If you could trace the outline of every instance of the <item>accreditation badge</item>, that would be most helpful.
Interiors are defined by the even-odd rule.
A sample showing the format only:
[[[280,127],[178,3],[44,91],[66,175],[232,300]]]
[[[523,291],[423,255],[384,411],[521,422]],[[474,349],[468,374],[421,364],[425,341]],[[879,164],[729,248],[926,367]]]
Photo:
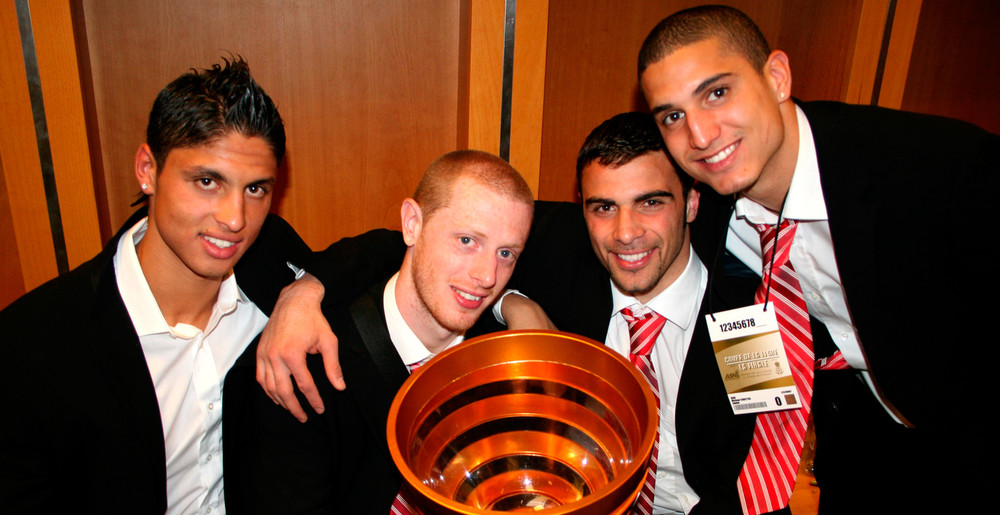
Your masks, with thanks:
[[[769,304],[758,304],[705,316],[720,371],[733,410],[735,414],[768,412],[801,407],[800,399],[783,346],[773,305]]]

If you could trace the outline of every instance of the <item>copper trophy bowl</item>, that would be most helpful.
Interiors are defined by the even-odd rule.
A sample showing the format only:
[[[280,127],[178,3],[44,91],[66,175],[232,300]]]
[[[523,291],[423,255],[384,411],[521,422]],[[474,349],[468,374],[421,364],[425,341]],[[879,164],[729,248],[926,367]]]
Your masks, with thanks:
[[[403,478],[403,489],[410,503],[424,515],[487,514],[495,512],[544,510],[545,514],[625,514],[642,488],[659,420],[654,396],[643,376],[625,358],[601,344],[578,335],[548,331],[509,331],[472,339],[441,354],[411,375],[394,399],[386,428],[391,455]]]

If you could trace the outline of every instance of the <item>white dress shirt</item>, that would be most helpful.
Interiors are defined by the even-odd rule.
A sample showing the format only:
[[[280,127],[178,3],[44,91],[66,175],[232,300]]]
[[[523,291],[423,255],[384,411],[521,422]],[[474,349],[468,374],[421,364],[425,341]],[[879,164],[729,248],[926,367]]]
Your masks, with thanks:
[[[182,323],[172,327],[167,324],[150,289],[138,260],[135,247],[147,230],[147,219],[142,219],[120,239],[114,261],[118,288],[139,339],[156,392],[163,429],[166,460],[168,514],[225,513],[222,448],[222,388],[226,373],[256,335],[260,333],[268,318],[239,290],[234,273],[222,282],[216,303],[205,330]]]
[[[654,513],[688,513],[700,498],[685,481],[676,438],[675,413],[679,383],[688,350],[707,283],[707,271],[692,248],[688,262],[683,272],[669,287],[644,305],[668,319],[654,345],[650,358],[659,385],[660,401],[659,446],[655,487]],[[628,324],[621,313],[623,308],[643,305],[638,300],[622,293],[612,284],[613,311],[610,315],[610,322],[606,344],[627,358],[631,350]]]
[[[796,105],[799,136],[799,145],[796,165],[782,212],[782,218],[798,222],[789,258],[798,276],[809,314],[822,322],[826,327],[834,343],[852,368],[860,370],[874,393],[878,396],[867,370],[868,368],[857,331],[853,324],[837,266],[821,182],[814,140],[808,120],[802,110]],[[744,196],[736,201],[735,211],[730,221],[726,244],[727,250],[760,276],[762,267],[762,254],[759,234],[753,224],[775,224],[779,215]],[[897,417],[887,408],[891,416]]]

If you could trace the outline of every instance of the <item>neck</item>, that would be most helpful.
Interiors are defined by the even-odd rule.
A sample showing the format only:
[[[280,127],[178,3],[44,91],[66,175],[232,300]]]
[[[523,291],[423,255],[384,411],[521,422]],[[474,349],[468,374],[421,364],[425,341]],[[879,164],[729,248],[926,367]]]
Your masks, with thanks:
[[[205,330],[217,300],[222,279],[214,278],[204,278],[196,276],[189,270],[172,270],[171,264],[159,264],[149,246],[143,245],[145,238],[137,246],[136,250],[140,266],[163,317],[170,326],[184,323]]]
[[[441,326],[429,311],[417,292],[412,271],[411,252],[407,252],[398,277],[394,293],[397,305],[404,320],[408,326],[428,350],[431,354],[436,354],[445,349],[460,333],[448,329]]]
[[[797,113],[794,102],[788,100],[779,105],[782,121],[783,138],[777,150],[764,166],[758,179],[753,185],[741,194],[776,213],[780,211],[794,174],[798,158],[799,139]]]

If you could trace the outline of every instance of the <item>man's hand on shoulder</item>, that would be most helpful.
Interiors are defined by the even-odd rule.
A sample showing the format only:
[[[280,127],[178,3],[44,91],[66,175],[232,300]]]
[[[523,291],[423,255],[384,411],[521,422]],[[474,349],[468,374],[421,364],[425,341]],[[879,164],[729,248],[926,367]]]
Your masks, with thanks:
[[[283,289],[270,318],[261,336],[256,355],[256,379],[273,401],[286,409],[301,422],[306,422],[307,416],[297,399],[295,392],[295,384],[318,414],[324,412],[324,405],[306,363],[307,354],[321,354],[328,379],[335,388],[342,390],[346,387],[338,359],[338,342],[323,314],[320,305],[325,293],[322,283],[312,276],[307,274]]]

